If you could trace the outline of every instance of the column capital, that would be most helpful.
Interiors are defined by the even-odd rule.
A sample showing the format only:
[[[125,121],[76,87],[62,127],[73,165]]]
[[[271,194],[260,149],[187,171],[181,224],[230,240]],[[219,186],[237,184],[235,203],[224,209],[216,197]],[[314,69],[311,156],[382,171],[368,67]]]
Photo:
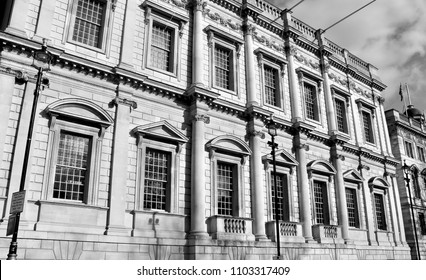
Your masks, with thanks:
[[[249,137],[260,137],[261,139],[265,139],[265,133],[259,130],[251,129],[250,129],[247,135]]]
[[[196,114],[193,116],[193,120],[196,121],[201,121],[207,124],[211,123],[210,122],[210,117],[206,115],[202,114]]]
[[[204,11],[207,6],[207,1],[203,0],[192,0],[191,4],[194,9],[194,11]]]
[[[125,98],[119,97],[115,97],[110,103],[110,107],[115,106],[121,105],[125,105],[129,107],[131,109],[136,109],[137,107],[137,103],[135,101]]]
[[[255,25],[252,24],[247,21],[244,21],[243,28],[244,35],[249,35],[251,36],[255,34],[256,30],[256,29]]]

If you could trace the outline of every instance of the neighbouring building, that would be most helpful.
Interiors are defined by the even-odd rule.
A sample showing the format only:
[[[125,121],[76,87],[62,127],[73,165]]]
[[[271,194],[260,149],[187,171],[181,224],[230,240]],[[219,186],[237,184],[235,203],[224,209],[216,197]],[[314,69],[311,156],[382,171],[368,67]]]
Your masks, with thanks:
[[[38,70],[32,66],[34,52],[42,48],[43,39],[47,39],[47,49],[53,56],[49,71],[44,71],[36,113],[31,151],[25,181],[26,198],[19,231],[18,258],[25,259],[272,259],[276,254],[275,210],[278,212],[281,250],[284,259],[410,259],[410,249],[406,241],[396,174],[399,162],[393,156],[384,113],[382,92],[386,88],[377,75],[377,68],[324,37],[321,31],[311,27],[284,10],[260,0],[144,0],[64,0],[48,1],[8,0],[1,3],[0,50],[0,160],[0,200],[2,215],[0,246],[1,259],[6,257],[10,241],[6,234],[12,193],[19,191],[25,146]],[[278,127],[275,175],[267,125],[272,119]],[[277,194],[273,190],[273,175],[277,176]]]
[[[397,166],[396,177],[399,189],[400,198],[407,242],[411,249],[412,259],[418,259],[417,246],[422,260],[426,259],[426,222],[425,218],[426,212],[426,162],[425,158],[426,138],[426,130],[424,113],[410,104],[407,110],[403,113],[393,109],[385,111],[391,143],[394,156],[402,163]],[[407,185],[407,178],[409,180]],[[416,238],[418,243],[416,245]]]

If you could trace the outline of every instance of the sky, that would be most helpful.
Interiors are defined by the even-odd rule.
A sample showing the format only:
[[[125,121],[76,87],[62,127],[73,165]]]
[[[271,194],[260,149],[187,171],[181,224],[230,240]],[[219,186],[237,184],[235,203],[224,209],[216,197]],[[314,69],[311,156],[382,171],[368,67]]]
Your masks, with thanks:
[[[403,85],[404,100],[408,103],[405,87],[407,83],[412,104],[421,111],[426,110],[426,15],[426,0],[377,0],[368,6],[325,32],[324,36],[343,48],[347,49],[356,56],[378,68],[378,74],[382,81],[387,87],[382,94],[385,99],[385,109],[393,108],[402,111],[404,102],[399,97],[399,85]],[[293,9],[293,16],[316,29],[325,29],[351,13],[372,1],[373,0],[306,0]],[[282,9],[290,8],[301,0],[266,0]]]

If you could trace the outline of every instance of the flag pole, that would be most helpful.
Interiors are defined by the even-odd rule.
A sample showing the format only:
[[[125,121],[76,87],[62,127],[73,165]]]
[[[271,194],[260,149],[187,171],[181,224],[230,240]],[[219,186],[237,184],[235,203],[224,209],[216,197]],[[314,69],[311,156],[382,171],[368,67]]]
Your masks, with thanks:
[[[406,107],[407,109],[406,101],[403,96],[402,84],[400,82],[399,94],[401,98],[401,101],[404,101],[403,108],[403,113],[406,114]]]
[[[411,98],[409,92],[408,84],[406,82],[405,84],[407,93],[409,105],[407,106],[412,106]]]

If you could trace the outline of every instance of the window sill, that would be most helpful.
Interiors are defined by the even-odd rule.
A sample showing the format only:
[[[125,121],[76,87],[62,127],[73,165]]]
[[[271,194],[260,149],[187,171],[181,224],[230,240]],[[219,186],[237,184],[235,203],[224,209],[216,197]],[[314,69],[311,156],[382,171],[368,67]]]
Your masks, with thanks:
[[[167,70],[162,70],[162,69],[151,66],[148,66],[145,68],[162,74],[163,74],[177,79],[177,75],[175,72],[165,71]]]
[[[89,208],[98,209],[107,210],[110,208],[108,207],[104,207],[92,205],[89,205],[85,203],[81,202],[77,202],[64,200],[57,199],[53,199],[51,200],[28,200],[28,202],[32,202],[39,205],[44,205],[42,204],[50,205],[67,206],[79,208]]]
[[[71,40],[68,40],[67,43],[75,46],[80,48],[87,49],[87,50],[102,54],[105,54],[106,52],[104,48],[93,47],[89,45],[75,41]],[[75,50],[78,51],[78,49]]]

